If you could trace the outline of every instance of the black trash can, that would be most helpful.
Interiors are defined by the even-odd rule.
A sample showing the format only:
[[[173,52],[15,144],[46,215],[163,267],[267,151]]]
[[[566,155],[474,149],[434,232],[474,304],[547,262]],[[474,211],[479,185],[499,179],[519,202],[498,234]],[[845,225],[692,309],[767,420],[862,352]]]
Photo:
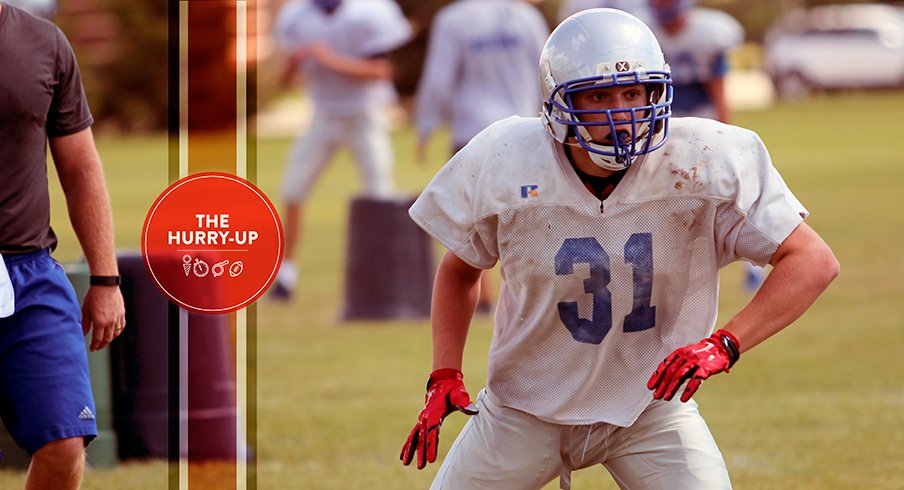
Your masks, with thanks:
[[[187,368],[187,410],[183,415],[188,428],[188,458],[198,460],[234,459],[236,442],[235,376],[230,349],[230,316],[188,313],[187,340],[187,365],[182,365],[178,359],[171,358],[171,353],[184,349],[178,343],[178,311],[158,289],[146,272],[142,255],[134,254],[119,254],[119,265],[127,314],[127,326],[112,352],[113,364],[115,426],[119,439],[119,454],[121,459],[138,458],[170,458],[171,438],[179,434],[179,384],[171,382],[180,378],[178,372]]]
[[[346,320],[376,320],[429,318],[434,271],[435,266],[432,239],[409,218],[408,210],[416,198],[381,199],[366,197],[359,197],[351,201],[348,228],[344,306],[342,318]]]
[[[119,439],[119,459],[142,458],[168,458],[169,412],[169,339],[168,316],[169,301],[155,286],[147,273],[140,253],[119,253],[118,260],[122,282],[121,286],[126,310],[126,327],[118,339],[111,345],[113,392],[114,426]]]
[[[234,461],[236,457],[236,429],[237,419],[235,373],[232,360],[230,332],[231,326],[229,315],[188,314],[188,339],[189,345],[188,370],[188,452],[187,457],[192,460],[225,460]]]

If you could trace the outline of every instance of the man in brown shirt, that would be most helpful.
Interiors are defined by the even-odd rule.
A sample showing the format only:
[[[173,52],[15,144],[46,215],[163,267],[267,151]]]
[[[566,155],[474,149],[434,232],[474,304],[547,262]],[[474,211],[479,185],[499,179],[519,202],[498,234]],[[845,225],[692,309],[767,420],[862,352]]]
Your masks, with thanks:
[[[9,5],[0,4],[0,259],[0,267],[7,269],[6,289],[15,308],[0,323],[0,416],[15,441],[32,455],[26,488],[78,489],[84,469],[84,448],[97,434],[84,338],[93,329],[91,351],[103,348],[121,333],[126,321],[113,239],[112,211],[90,125],[94,123],[84,93],[75,57],[65,36],[55,25]],[[48,142],[67,202],[70,219],[88,263],[92,279],[81,309],[72,287],[60,265],[50,256],[58,241],[50,225],[46,151]]]

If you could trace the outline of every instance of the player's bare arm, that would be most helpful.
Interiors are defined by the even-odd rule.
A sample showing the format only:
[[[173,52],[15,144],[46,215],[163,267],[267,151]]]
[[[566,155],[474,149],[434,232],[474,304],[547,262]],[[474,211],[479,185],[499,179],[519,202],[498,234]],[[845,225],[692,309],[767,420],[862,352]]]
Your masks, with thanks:
[[[374,79],[388,79],[393,75],[392,66],[389,60],[383,56],[375,56],[368,58],[356,58],[343,55],[334,51],[325,43],[321,42],[303,47],[296,54],[296,58],[302,59],[310,57],[332,70],[354,78],[373,80]]]
[[[286,88],[291,86],[296,80],[300,83],[303,82],[303,77],[299,77],[297,76],[299,65],[298,60],[290,53],[284,55],[285,60],[280,67],[277,79],[277,83],[280,88]]]
[[[731,113],[730,108],[727,102],[725,84],[725,77],[717,77],[710,80],[706,83],[706,88],[711,98],[716,114],[716,119],[727,123],[731,122]]]
[[[407,466],[417,457],[417,468],[422,469],[429,463],[435,462],[438,448],[440,426],[445,417],[457,410],[472,416],[479,411],[465,388],[461,371],[462,357],[471,319],[475,309],[479,292],[481,270],[470,266],[452,253],[448,251],[443,258],[437,272],[433,292],[432,305],[434,369],[428,378],[425,405],[401,450],[400,459]]]
[[[50,139],[50,148],[65,196],[72,225],[87,260],[91,275],[114,276],[119,275],[114,245],[112,211],[104,180],[102,165],[94,144],[93,134],[90,127],[73,134]],[[91,286],[86,294],[83,306],[83,328],[86,335],[92,327],[94,331],[90,349],[96,351],[108,345],[121,331],[125,324],[125,312],[120,289],[114,286]]]
[[[479,292],[481,270],[471,266],[451,252],[446,252],[437,271],[432,298],[432,307],[433,369],[450,368],[461,370],[463,352],[470,324],[476,305]]]
[[[742,346],[742,352],[750,349],[789,325],[803,314],[839,273],[840,265],[829,247],[815,231],[805,223],[801,223],[780,245],[770,261],[773,268],[758,292],[746,306],[726,324],[725,328],[737,336]]]

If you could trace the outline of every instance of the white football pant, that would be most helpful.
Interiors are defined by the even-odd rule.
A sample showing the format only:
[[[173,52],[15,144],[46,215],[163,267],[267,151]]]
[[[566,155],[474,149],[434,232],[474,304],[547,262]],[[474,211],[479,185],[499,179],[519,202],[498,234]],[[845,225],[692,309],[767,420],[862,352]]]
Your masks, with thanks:
[[[563,488],[570,487],[570,471],[603,464],[622,489],[702,490],[731,488],[729,476],[722,456],[694,401],[682,403],[676,399],[670,402],[654,400],[631,427],[621,427],[603,423],[573,426],[548,423],[524,412],[501,406],[485,389],[478,394],[479,414],[471,417],[452,446],[434,480],[430,490],[473,490],[484,489],[517,490],[539,489],[557,477],[562,477]]]
[[[316,180],[341,146],[347,146],[353,153],[362,174],[363,194],[372,197],[390,197],[395,191],[393,177],[393,153],[386,114],[382,108],[376,108],[359,115],[343,117],[327,117],[315,114],[307,131],[297,137],[290,152],[284,175],[282,194],[285,201],[291,203],[303,202],[308,196]]]

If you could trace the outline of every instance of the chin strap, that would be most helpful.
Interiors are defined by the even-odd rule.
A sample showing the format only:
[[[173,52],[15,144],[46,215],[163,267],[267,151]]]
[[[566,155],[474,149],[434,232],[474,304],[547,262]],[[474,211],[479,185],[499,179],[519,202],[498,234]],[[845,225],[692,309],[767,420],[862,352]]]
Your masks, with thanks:
[[[593,147],[603,149],[608,152],[614,153],[616,155],[608,155],[588,150],[588,155],[595,164],[609,171],[620,171],[626,169],[632,165],[634,159],[631,155],[631,149],[632,145],[629,133],[625,131],[621,131],[617,133],[617,141],[610,145],[592,140],[590,135],[584,126],[577,126],[577,131],[580,132],[580,137],[576,135],[575,138],[581,138],[584,144]],[[582,142],[576,141],[573,143],[564,143],[583,148]]]

